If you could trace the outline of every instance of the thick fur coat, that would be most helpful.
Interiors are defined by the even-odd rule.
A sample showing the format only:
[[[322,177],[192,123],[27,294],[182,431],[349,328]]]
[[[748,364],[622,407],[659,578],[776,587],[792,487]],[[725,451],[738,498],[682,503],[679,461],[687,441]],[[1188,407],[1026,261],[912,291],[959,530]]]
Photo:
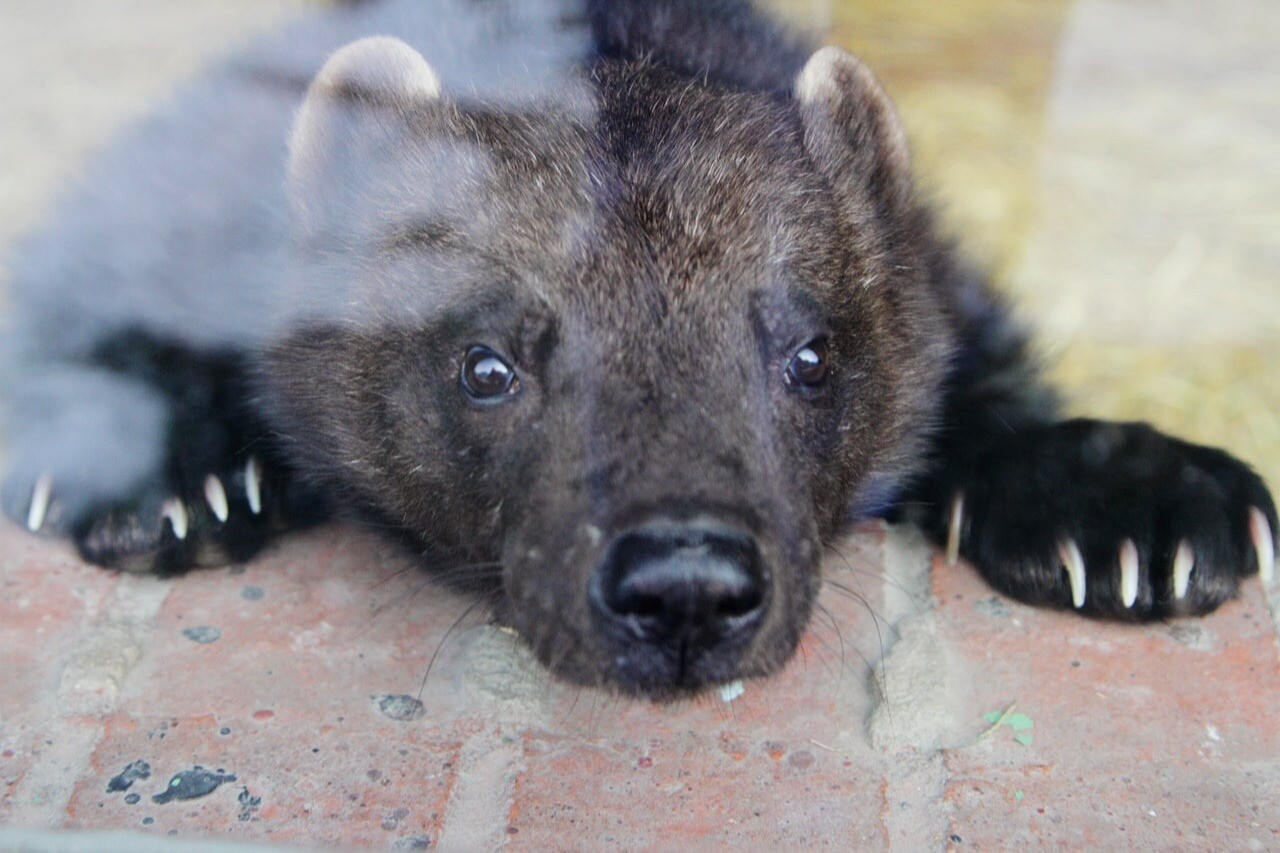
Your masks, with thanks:
[[[1002,304],[939,235],[913,190],[907,143],[891,102],[864,64],[836,48],[813,49],[742,1],[420,3],[387,1],[334,10],[235,57],[111,150],[55,222],[18,254],[8,424],[13,465],[4,490],[8,512],[32,528],[70,534],[88,560],[115,567],[168,571],[249,556],[273,533],[338,512],[392,528],[451,580],[475,591],[561,677],[662,699],[777,670],[793,653],[818,589],[822,543],[860,516],[912,519],[1001,590],[1026,601],[1128,620],[1205,613],[1235,594],[1245,576],[1271,570],[1277,514],[1263,482],[1230,455],[1169,438],[1144,425],[1061,419]]]

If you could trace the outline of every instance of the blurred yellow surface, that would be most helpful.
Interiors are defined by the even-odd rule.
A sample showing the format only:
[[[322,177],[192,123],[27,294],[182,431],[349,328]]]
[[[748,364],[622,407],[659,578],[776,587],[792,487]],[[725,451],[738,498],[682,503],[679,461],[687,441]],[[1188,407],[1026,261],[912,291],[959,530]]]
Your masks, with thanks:
[[[1184,438],[1230,448],[1280,486],[1280,284],[1280,121],[1280,5],[1269,0],[1227,0],[1213,5],[1184,0],[833,0],[829,3],[778,0],[800,23],[830,24],[833,41],[865,58],[895,97],[910,135],[921,185],[967,253],[994,275],[1038,334],[1053,380],[1066,390],[1073,413],[1149,421]]]

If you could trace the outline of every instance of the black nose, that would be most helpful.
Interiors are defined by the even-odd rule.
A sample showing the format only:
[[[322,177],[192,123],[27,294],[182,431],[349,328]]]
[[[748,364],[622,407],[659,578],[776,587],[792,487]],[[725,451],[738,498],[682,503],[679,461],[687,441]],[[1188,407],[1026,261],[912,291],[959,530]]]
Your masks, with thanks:
[[[659,522],[625,532],[616,539],[599,571],[595,593],[597,608],[635,640],[680,649],[681,654],[710,649],[723,642],[751,634],[765,605],[767,582],[755,538],[722,524],[703,522]]]

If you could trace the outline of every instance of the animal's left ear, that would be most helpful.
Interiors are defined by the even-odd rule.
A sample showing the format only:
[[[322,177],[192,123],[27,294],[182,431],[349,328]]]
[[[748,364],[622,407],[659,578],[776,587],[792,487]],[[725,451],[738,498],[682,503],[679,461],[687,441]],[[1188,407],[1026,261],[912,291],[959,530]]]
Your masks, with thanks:
[[[440,113],[440,81],[421,55],[403,41],[387,37],[370,37],[349,44],[332,55],[311,84],[297,115],[289,142],[287,187],[299,235],[326,240],[358,230],[359,217],[386,210],[404,180],[407,161],[430,128],[432,115]]]
[[[796,80],[795,93],[804,126],[805,147],[846,205],[862,206],[868,198],[883,210],[899,209],[909,202],[911,193],[910,160],[906,135],[892,102],[867,66],[855,57],[836,47],[824,47],[813,54]]]

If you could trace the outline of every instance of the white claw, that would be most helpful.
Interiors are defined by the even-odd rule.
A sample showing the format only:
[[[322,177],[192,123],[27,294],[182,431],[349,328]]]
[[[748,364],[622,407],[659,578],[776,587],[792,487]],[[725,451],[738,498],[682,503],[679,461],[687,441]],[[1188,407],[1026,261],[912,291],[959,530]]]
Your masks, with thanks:
[[[185,504],[179,499],[175,497],[166,500],[162,505],[161,513],[163,518],[168,520],[176,538],[182,541],[186,538],[189,526],[189,518]]]
[[[949,565],[954,565],[958,562],[963,519],[964,497],[963,492],[959,492],[953,497],[950,509],[946,550],[946,560]]]
[[[215,474],[209,474],[204,481],[204,495],[211,510],[220,522],[226,522],[229,516],[229,507],[226,492],[220,479]]]
[[[1256,507],[1250,507],[1249,514],[1249,527],[1257,555],[1259,574],[1263,583],[1269,585],[1273,581],[1275,569],[1275,555],[1273,534],[1265,514]]]
[[[1175,599],[1184,599],[1187,593],[1191,574],[1194,567],[1194,553],[1186,540],[1180,541],[1176,550],[1173,565],[1173,590]]]
[[[245,471],[245,490],[248,504],[251,512],[255,515],[261,514],[261,466],[256,457],[250,457],[246,464]]]
[[[724,685],[720,689],[720,695],[723,702],[729,703],[742,696],[745,692],[745,688],[743,683],[740,679]]]
[[[1120,586],[1122,601],[1126,608],[1131,608],[1136,601],[1138,591],[1139,555],[1136,545],[1131,539],[1125,539],[1120,546],[1119,561],[1121,577]]]
[[[32,532],[38,532],[43,526],[47,515],[52,493],[52,476],[46,472],[38,478],[34,485],[27,520],[27,528]]]
[[[1086,582],[1085,565],[1080,551],[1075,541],[1068,537],[1063,539],[1059,544],[1059,556],[1068,574],[1071,588],[1073,606],[1078,609],[1084,605],[1086,594]]]

